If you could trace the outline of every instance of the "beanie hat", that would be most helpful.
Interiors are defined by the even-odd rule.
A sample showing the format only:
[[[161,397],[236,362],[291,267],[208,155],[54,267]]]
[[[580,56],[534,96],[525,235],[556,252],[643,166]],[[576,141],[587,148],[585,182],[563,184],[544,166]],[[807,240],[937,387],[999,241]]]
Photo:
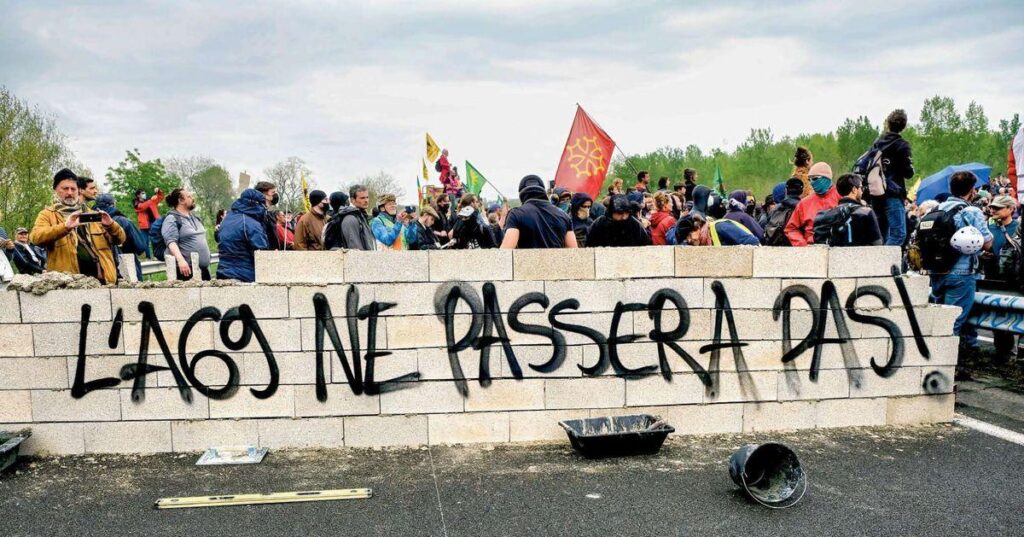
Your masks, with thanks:
[[[786,196],[787,185],[783,181],[774,186],[772,193],[772,198],[775,203],[781,203]]]
[[[644,201],[644,193],[637,191],[632,191],[627,195],[627,199],[631,202],[638,203],[642,205]]]
[[[816,162],[810,169],[808,173],[808,178],[812,177],[821,176],[827,177],[832,180],[833,174],[831,167],[827,163],[823,162]]]
[[[326,193],[320,190],[314,190],[309,193],[309,199],[311,207],[315,207],[321,203],[327,197]]]
[[[95,201],[95,205],[97,208],[108,207],[115,207],[115,200],[112,194],[108,193],[102,193],[97,196]]]
[[[787,196],[795,197],[800,196],[803,192],[804,188],[804,184],[799,178],[793,177],[786,181],[785,186],[785,191]]]
[[[56,173],[53,178],[53,184],[52,188],[56,189],[60,182],[67,180],[73,180],[77,182],[78,176],[68,168],[63,168]]]
[[[536,175],[527,175],[521,179],[518,190],[520,201],[525,202],[532,199],[546,199],[546,190],[542,179]]]
[[[619,195],[615,195],[611,197],[609,212],[614,213],[625,213],[632,212],[632,205],[630,200],[627,196]]]
[[[348,205],[349,201],[349,197],[346,193],[338,191],[340,192],[334,192],[330,195],[329,202],[332,209],[336,211],[342,207]]]

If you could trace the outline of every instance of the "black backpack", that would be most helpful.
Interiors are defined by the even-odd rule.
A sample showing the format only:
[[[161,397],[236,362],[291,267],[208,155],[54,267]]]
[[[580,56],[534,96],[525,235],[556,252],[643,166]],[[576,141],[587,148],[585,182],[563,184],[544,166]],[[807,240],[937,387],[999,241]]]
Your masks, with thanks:
[[[341,225],[344,218],[355,213],[346,213],[344,214],[336,214],[328,221],[324,228],[323,235],[323,246],[324,250],[348,249],[347,242],[342,231]]]
[[[442,167],[440,161],[440,159],[438,159],[435,163],[435,171],[440,172],[442,171]]]
[[[769,212],[768,220],[765,226],[765,246],[792,246],[785,234],[785,228],[793,213],[795,208],[780,203]]]
[[[962,210],[967,207],[967,203],[961,203],[947,210],[934,210],[921,218],[915,238],[915,244],[920,252],[922,268],[934,273],[948,273],[960,257],[960,253],[950,245],[950,241],[959,228],[954,217]]]
[[[832,246],[848,246],[853,244],[852,213],[859,206],[851,203],[842,203],[833,208],[820,212],[815,216],[813,228],[814,236],[814,244]]]

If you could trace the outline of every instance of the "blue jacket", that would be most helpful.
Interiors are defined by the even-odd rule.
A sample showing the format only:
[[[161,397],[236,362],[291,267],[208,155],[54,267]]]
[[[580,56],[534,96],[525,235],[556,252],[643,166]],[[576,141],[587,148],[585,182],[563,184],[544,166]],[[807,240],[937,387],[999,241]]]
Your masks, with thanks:
[[[232,205],[221,225],[219,235],[219,260],[217,274],[217,279],[234,279],[245,282],[255,282],[254,251],[269,249],[268,238],[262,223],[267,215],[264,195],[254,189],[246,189]]]
[[[96,198],[95,209],[104,211],[110,215],[115,222],[123,228],[126,234],[126,241],[121,245],[112,246],[119,275],[124,277],[124,271],[120,266],[120,255],[127,253],[132,253],[136,269],[136,274],[141,281],[142,277],[142,269],[138,253],[124,251],[127,249],[144,251],[148,242],[148,237],[140,231],[135,224],[116,208],[114,198],[110,193],[103,193]],[[130,241],[131,247],[127,247]]]

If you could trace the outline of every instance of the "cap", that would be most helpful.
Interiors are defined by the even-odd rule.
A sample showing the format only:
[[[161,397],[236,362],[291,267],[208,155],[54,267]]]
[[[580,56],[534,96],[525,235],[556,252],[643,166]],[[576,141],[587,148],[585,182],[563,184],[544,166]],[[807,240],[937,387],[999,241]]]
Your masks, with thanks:
[[[393,194],[383,194],[378,199],[377,203],[377,207],[380,207],[384,205],[389,202],[395,202],[397,197]]]
[[[28,233],[28,229],[24,227],[18,227],[15,232],[17,234]]]
[[[1000,195],[993,198],[991,202],[989,203],[989,207],[994,208],[1016,208],[1017,206],[1015,202],[1011,196],[1005,195]]]

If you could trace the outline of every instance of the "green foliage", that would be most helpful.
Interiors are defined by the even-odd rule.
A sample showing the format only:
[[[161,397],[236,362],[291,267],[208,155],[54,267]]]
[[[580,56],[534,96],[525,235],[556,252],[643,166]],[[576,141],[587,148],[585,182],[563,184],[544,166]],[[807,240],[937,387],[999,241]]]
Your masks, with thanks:
[[[112,194],[114,194],[118,209],[129,217],[135,214],[132,203],[135,191],[140,189],[146,192],[147,196],[152,197],[156,188],[160,188],[165,194],[181,185],[181,179],[167,171],[160,159],[150,160],[142,160],[138,149],[126,151],[126,157],[115,167],[107,169],[106,177]],[[167,208],[161,207],[161,213],[165,213]]]
[[[59,132],[53,119],[33,108],[27,103],[18,99],[4,87],[0,87],[0,223],[10,234],[18,226],[31,227],[39,211],[52,203],[52,177],[59,168],[68,167],[77,172],[85,171],[83,166],[75,161],[73,154],[67,147],[64,135]]]
[[[683,149],[666,146],[650,153],[618,157],[614,160],[602,191],[616,178],[622,178],[627,186],[635,184],[637,170],[649,171],[655,183],[661,176],[668,176],[671,184],[683,182],[682,175],[685,168],[697,169],[699,182],[711,187],[716,162],[720,165],[726,190],[744,189],[751,190],[761,199],[770,192],[774,185],[789,178],[793,169],[792,160],[797,145],[810,148],[816,161],[829,163],[837,175],[851,169],[857,158],[867,150],[880,133],[880,125],[874,125],[866,115],[853,119],[847,119],[832,132],[807,134],[776,139],[770,128],[752,129],[748,137],[730,153],[717,148],[707,152],[692,144]],[[961,115],[952,98],[937,96],[926,100],[921,110],[919,123],[906,129],[902,134],[912,145],[915,167],[919,177],[928,176],[951,164],[979,162],[992,166],[993,176],[1006,173],[1008,145],[1022,124],[1019,115],[999,121],[998,130],[993,130],[983,108],[972,101]]]
[[[190,179],[191,189],[196,199],[199,215],[208,227],[212,228],[215,221],[216,211],[229,208],[233,200],[232,183],[228,171],[220,165],[215,164],[203,170]]]

